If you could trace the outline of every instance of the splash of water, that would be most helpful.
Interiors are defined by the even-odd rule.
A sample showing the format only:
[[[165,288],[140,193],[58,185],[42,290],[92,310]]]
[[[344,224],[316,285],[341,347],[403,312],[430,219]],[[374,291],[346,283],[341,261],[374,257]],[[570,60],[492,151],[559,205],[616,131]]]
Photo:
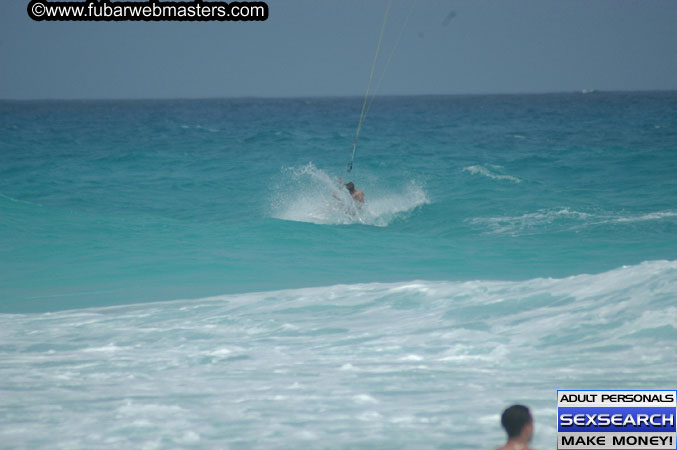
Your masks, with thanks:
[[[412,180],[402,187],[391,189],[384,189],[378,186],[362,185],[357,187],[365,191],[365,203],[361,204],[354,202],[346,190],[339,187],[338,180],[329,176],[326,172],[315,167],[311,162],[304,166],[296,168],[287,168],[282,171],[282,182],[275,187],[271,199],[271,216],[278,219],[331,225],[348,224],[360,224],[383,227],[388,226],[395,219],[404,217],[420,206],[430,203],[424,190],[419,184]]]

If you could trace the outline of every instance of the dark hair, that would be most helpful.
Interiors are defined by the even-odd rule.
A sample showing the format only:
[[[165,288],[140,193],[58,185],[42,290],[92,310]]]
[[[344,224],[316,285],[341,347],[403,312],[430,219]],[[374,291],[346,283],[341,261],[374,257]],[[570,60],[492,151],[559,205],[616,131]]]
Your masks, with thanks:
[[[345,185],[351,195],[352,195],[355,189],[355,186],[353,182],[350,182]]]
[[[510,438],[516,437],[520,435],[524,427],[532,422],[532,417],[529,409],[525,406],[517,404],[511,406],[504,411],[501,417],[501,423]]]

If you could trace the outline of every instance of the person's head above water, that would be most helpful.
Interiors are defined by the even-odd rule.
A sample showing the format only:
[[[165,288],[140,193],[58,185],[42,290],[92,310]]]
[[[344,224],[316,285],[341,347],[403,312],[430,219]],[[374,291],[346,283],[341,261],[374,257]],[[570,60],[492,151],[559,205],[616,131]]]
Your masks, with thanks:
[[[501,423],[508,436],[508,443],[500,449],[508,450],[515,449],[529,449],[526,445],[530,442],[533,436],[533,419],[529,410],[526,406],[517,404],[511,406],[504,411],[501,417]]]
[[[355,192],[355,186],[353,182],[352,181],[346,184],[345,185],[351,195]]]

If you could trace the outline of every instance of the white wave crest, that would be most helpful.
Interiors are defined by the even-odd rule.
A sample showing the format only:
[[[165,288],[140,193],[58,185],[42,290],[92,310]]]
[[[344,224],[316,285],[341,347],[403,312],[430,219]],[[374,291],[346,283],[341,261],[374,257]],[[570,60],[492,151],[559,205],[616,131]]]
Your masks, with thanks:
[[[532,213],[528,213],[517,216],[479,217],[465,220],[473,226],[486,227],[490,233],[517,235],[545,231],[552,231],[553,227],[564,230],[571,230],[586,227],[613,224],[630,224],[635,222],[656,221],[677,218],[677,211],[660,211],[637,215],[623,215],[608,213],[589,213],[572,210],[567,207],[563,207],[555,209],[542,209]]]
[[[590,214],[571,210],[567,208],[561,208],[554,210],[543,209],[533,213],[529,213],[518,216],[505,216],[482,218],[484,217],[470,219],[469,221],[472,225],[485,226],[489,228],[490,232],[497,233],[511,233],[515,234],[550,225],[557,220],[564,219],[574,220],[578,222],[590,218]]]
[[[514,176],[497,173],[496,171],[502,169],[502,166],[492,165],[488,166],[492,169],[485,166],[479,165],[473,165],[464,168],[463,171],[467,172],[473,175],[481,175],[492,179],[506,181],[510,181],[516,183],[521,183],[522,180]]]
[[[614,219],[614,221],[619,222],[634,222],[655,220],[659,220],[667,218],[677,217],[677,212],[673,211],[664,211],[662,212],[658,212],[648,213],[640,216],[620,217]]]
[[[348,224],[360,224],[384,227],[388,225],[395,219],[403,216],[420,206],[429,203],[425,191],[413,180],[400,189],[386,190],[378,186],[360,185],[356,186],[365,191],[365,203],[360,205],[353,201],[345,189],[339,188],[338,181],[311,163],[299,168],[290,168],[283,171],[284,182],[279,184],[274,191],[271,202],[271,216],[278,219],[331,225]]]

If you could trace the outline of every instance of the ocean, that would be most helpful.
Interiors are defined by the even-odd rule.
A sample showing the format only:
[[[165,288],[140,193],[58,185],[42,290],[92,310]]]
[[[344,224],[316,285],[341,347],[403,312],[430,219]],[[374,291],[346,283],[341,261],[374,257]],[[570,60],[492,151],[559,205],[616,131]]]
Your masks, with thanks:
[[[535,418],[534,448],[556,448],[556,389],[675,389],[677,343],[677,92],[594,92],[563,94],[377,97],[362,129],[352,173],[345,172],[362,98],[338,98],[87,101],[0,101],[0,448],[417,448],[494,448],[505,441],[498,417],[513,402],[530,406]],[[365,191],[365,205],[356,205],[339,186],[339,177]]]

